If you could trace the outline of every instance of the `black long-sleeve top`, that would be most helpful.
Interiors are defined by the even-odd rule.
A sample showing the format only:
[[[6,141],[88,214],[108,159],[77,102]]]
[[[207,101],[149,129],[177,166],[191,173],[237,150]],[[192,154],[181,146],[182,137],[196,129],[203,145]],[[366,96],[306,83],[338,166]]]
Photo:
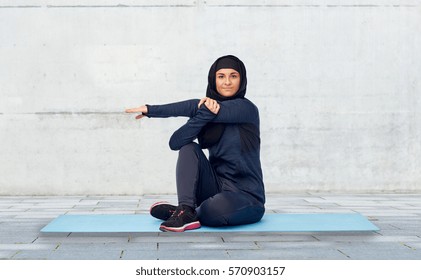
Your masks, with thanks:
[[[178,150],[183,146],[192,142],[197,138],[202,128],[209,122],[221,123],[225,124],[225,128],[219,142],[209,148],[209,160],[215,171],[221,181],[223,186],[223,190],[238,191],[246,192],[256,199],[260,203],[265,204],[265,199],[263,178],[260,160],[260,142],[259,113],[257,108],[252,102],[245,98],[241,98],[219,102],[220,108],[217,114],[212,113],[204,104],[198,109],[199,99],[194,99],[163,105],[147,105],[148,111],[147,116],[150,117],[162,118],[184,116],[189,118],[187,123],[174,132],[170,139],[169,143],[171,150]]]

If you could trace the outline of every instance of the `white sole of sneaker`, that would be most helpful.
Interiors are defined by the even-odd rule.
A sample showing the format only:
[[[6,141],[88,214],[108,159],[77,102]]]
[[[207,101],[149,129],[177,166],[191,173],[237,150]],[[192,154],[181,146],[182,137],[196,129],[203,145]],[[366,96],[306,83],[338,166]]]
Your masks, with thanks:
[[[150,212],[151,211],[153,207],[163,204],[171,204],[167,201],[161,201],[157,202],[151,205],[149,211]]]
[[[183,232],[187,230],[192,230],[197,229],[201,227],[201,225],[199,221],[195,221],[195,222],[190,223],[183,225],[185,226],[179,227],[172,227],[160,226],[159,230],[166,232]]]

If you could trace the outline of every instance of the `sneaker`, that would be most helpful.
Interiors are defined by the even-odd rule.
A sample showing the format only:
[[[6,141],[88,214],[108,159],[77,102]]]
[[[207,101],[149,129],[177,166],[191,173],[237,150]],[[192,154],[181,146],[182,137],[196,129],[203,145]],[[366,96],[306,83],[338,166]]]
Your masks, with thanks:
[[[177,207],[168,203],[167,201],[161,201],[153,204],[150,208],[150,214],[154,217],[158,219],[163,220],[165,221],[169,219],[175,211]]]
[[[190,230],[197,229],[201,227],[201,225],[199,221],[195,210],[187,206],[180,205],[176,209],[172,216],[166,221],[162,223],[159,229],[162,231],[183,232],[186,230]]]

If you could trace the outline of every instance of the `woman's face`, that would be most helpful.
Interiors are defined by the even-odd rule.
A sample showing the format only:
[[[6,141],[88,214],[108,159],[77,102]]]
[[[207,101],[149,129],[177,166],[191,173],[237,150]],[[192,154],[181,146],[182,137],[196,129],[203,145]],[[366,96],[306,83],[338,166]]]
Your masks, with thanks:
[[[235,95],[239,89],[240,85],[240,75],[236,70],[229,68],[225,68],[218,70],[216,73],[216,88],[218,93],[222,96],[227,97],[231,97]]]

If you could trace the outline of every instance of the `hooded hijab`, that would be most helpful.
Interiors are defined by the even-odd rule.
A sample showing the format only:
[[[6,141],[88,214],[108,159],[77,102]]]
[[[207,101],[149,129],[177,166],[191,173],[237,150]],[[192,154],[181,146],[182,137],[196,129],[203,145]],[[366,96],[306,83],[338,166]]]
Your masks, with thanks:
[[[241,60],[236,57],[232,55],[228,55],[219,58],[213,63],[209,71],[208,78],[208,84],[206,93],[206,97],[208,97],[220,102],[240,98],[244,98],[246,91],[247,83],[246,70],[244,64]],[[236,94],[230,97],[225,97],[221,95],[217,92],[216,85],[216,72],[221,69],[227,69],[225,68],[233,69],[237,71],[240,75],[240,85],[239,89]],[[225,129],[225,124],[221,123],[209,123],[204,126],[198,136],[199,142],[202,148],[208,148],[217,143],[222,135]]]

